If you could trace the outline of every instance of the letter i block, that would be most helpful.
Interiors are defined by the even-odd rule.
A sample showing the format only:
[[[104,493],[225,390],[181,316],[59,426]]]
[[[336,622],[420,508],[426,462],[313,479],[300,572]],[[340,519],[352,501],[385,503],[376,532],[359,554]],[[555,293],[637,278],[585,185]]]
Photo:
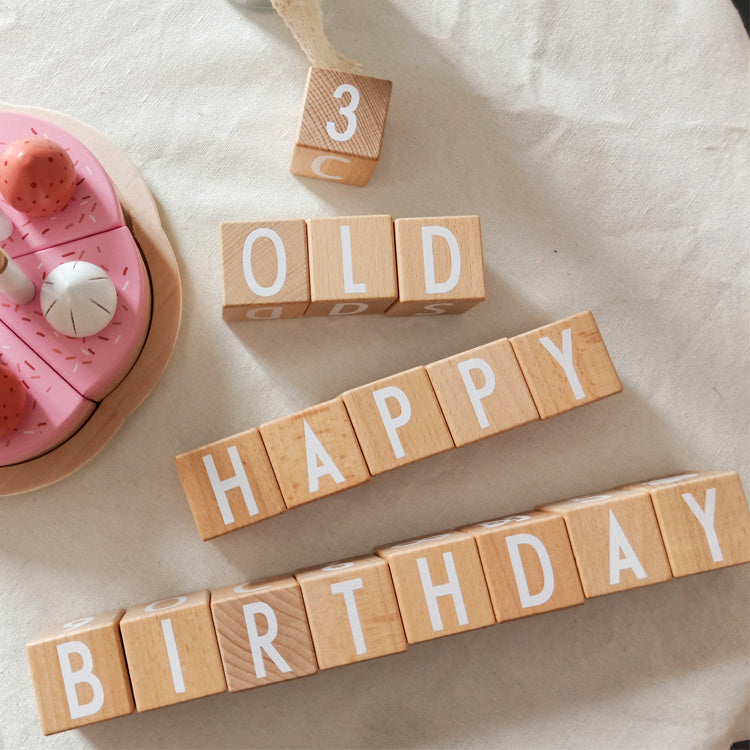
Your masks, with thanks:
[[[599,495],[589,496],[538,506],[537,510],[561,515],[565,521],[586,598],[588,598],[670,580],[672,576],[656,517],[648,492],[640,488],[626,488]]]
[[[459,529],[475,538],[478,548],[496,618],[499,622],[583,604],[585,600],[575,561],[563,519],[556,515],[534,511],[484,522]]]
[[[455,447],[425,368],[418,367],[346,392],[342,396],[371,474],[375,475]]]
[[[318,662],[321,670],[405,651],[407,646],[398,606],[388,566],[380,557],[364,556],[349,560],[333,563],[320,568],[311,568],[294,573],[301,587]]]
[[[294,174],[363,187],[367,184],[379,159],[392,87],[392,81],[357,75],[340,71],[312,67],[309,71],[304,96],[303,112],[290,170]]]
[[[588,311],[517,336],[510,340],[542,420],[621,391],[622,387],[592,313]]]
[[[292,576],[287,575],[224,588],[211,592],[211,608],[228,688],[231,693],[313,674],[318,671],[305,610],[299,585]]]
[[[137,710],[141,712],[226,691],[227,688],[209,605],[209,591],[201,591],[187,595],[175,597],[128,609],[120,622],[120,629]]]
[[[234,222],[222,223],[221,232],[223,267],[223,317],[224,321],[261,320],[302,317],[310,301],[309,290],[306,227],[304,219],[293,220],[262,222]]]
[[[42,731],[46,735],[133,713],[135,708],[118,625],[125,610],[120,609],[46,628],[27,644],[26,649],[36,696]]]
[[[734,472],[701,472],[655,480],[644,484],[652,499],[673,574],[677,577],[743,563],[750,561],[750,514],[739,476]]]
[[[508,339],[502,339],[427,365],[426,369],[456,446],[461,446],[539,419],[537,410]]]
[[[408,643],[412,644],[494,624],[495,618],[476,544],[472,536],[456,531],[452,531],[421,539],[407,541],[374,550],[376,554],[385,559],[391,572]]]
[[[486,298],[480,220],[478,216],[447,217],[398,219],[394,222],[399,293],[399,300],[385,312],[390,316],[456,314],[465,312]]]
[[[383,313],[398,297],[392,216],[387,215],[307,219],[311,303],[305,314],[322,316]]]
[[[175,462],[198,529],[202,539],[207,540],[286,511],[286,507],[258,429],[253,429],[177,456]]]
[[[259,429],[287,507],[291,508],[370,481],[370,476],[341,397],[276,420],[261,425]]]

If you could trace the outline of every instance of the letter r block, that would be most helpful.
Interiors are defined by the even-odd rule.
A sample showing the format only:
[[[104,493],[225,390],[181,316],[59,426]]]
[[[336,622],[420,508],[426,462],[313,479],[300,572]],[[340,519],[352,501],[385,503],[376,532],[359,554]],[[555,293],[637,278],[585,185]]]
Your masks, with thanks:
[[[262,320],[301,317],[310,302],[306,230],[305,219],[262,222],[227,222],[221,224],[221,233],[223,268],[223,317],[224,321]]]
[[[293,174],[363,187],[367,184],[379,159],[392,87],[392,81],[352,74],[346,72],[313,67],[309,71],[305,90],[302,117],[290,169]]]
[[[125,610],[120,609],[46,628],[27,644],[26,649],[35,691],[42,731],[46,735],[133,713],[135,708],[119,630],[119,622]]]

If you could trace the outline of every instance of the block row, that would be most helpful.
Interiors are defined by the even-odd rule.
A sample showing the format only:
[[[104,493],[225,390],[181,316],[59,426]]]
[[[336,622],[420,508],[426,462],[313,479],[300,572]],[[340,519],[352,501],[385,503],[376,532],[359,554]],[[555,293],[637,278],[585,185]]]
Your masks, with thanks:
[[[509,339],[505,338],[427,365],[414,368],[343,393],[337,398],[177,456],[176,465],[201,537],[210,539],[318,499],[364,483],[379,474],[432,455],[491,436],[539,419],[545,419],[621,391],[620,382],[592,313],[587,311]]]
[[[216,590],[177,596],[126,610],[117,610],[47,628],[26,645],[43,732],[49,734],[134,712],[145,711],[229,690],[235,692],[305,676],[321,670],[405,651],[407,645],[584,603],[585,599],[750,561],[750,513],[738,474],[731,472],[705,472],[680,475],[541,506],[524,512],[374,549],[373,554]]]
[[[485,299],[485,288],[480,218],[474,216],[393,219],[389,214],[346,217],[222,223],[221,229],[223,280],[223,317],[225,321],[266,320],[307,316],[342,316],[382,313],[392,316],[453,314],[462,313]]]

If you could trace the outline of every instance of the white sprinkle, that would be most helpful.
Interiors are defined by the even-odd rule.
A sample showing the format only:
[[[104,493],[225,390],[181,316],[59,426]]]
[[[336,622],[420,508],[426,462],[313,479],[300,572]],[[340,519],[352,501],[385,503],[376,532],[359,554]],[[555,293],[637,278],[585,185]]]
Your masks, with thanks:
[[[79,366],[77,362],[74,368],[73,373],[76,373],[78,369]]]
[[[92,171],[88,165],[87,164],[86,168],[89,173],[89,174],[93,174]]]
[[[129,284],[129,280],[127,280],[123,286],[122,289],[123,293],[126,290]]]
[[[88,202],[86,199],[85,201],[81,201],[79,204],[79,206],[84,206],[88,204]]]
[[[35,433],[35,431],[33,430],[27,430],[26,432],[25,430],[23,434],[28,435],[34,435]]]
[[[93,221],[92,222],[96,223],[96,220],[93,214],[89,214],[89,218]]]
[[[122,335],[118,335],[114,341],[114,344],[118,344],[120,340],[121,336]]]

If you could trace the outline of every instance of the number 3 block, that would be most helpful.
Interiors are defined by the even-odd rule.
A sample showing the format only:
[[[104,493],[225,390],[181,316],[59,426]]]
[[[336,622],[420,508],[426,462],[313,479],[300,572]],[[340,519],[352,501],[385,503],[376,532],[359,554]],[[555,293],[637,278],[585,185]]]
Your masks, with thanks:
[[[392,86],[392,81],[314,67],[308,73],[301,123],[290,169],[293,174],[360,186],[367,185],[379,158]]]

